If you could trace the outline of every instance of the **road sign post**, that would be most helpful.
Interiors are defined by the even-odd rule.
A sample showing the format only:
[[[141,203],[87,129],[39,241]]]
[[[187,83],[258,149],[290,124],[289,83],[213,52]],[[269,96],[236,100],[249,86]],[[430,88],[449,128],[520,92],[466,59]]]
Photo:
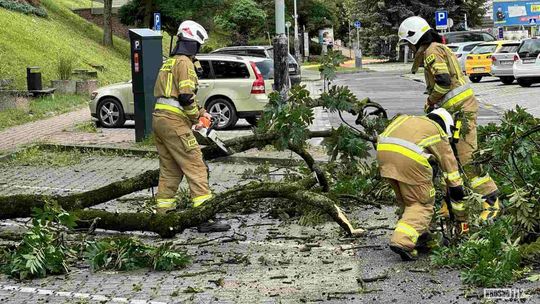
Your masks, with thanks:
[[[436,29],[439,30],[447,30],[448,28],[448,11],[444,10],[440,11],[436,11],[435,14],[435,19]]]
[[[358,68],[362,68],[362,53],[360,48],[359,39],[359,31],[361,27],[361,22],[358,20],[357,19],[354,23],[355,29],[356,27],[356,32],[357,36],[356,39],[355,58],[355,67]]]

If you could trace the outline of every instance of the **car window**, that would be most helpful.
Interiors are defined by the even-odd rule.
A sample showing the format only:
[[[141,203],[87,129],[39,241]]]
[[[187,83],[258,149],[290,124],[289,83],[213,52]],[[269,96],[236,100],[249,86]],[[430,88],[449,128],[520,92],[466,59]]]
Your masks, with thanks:
[[[484,39],[482,40],[485,41],[495,41],[495,38],[489,34],[487,33],[482,33]]]
[[[262,50],[250,49],[252,50],[247,50],[247,55],[250,56],[257,57],[261,57],[266,58],[266,53]]]
[[[515,53],[517,50],[519,46],[519,44],[504,44],[506,45],[502,45],[500,49],[496,52],[499,53]]]
[[[540,40],[538,39],[529,39],[531,40],[527,40],[522,43],[518,50],[519,56],[523,58],[532,57],[537,57],[540,53]]]
[[[255,62],[256,65],[259,70],[263,76],[264,79],[273,79],[274,77],[274,71],[273,60],[265,60],[261,61]]]
[[[459,50],[459,46],[448,46],[449,49],[453,52],[455,52]]]
[[[210,67],[210,62],[206,60],[202,60],[198,61],[200,62],[202,69],[202,73],[200,74],[198,74],[199,79],[210,79],[211,70]]]
[[[245,79],[250,78],[250,74],[245,63],[240,62],[228,61],[212,61],[212,66],[214,71],[214,75],[216,79],[232,79],[236,78]]]
[[[463,49],[464,52],[469,52],[473,50],[478,44],[469,44],[471,45],[466,45]]]
[[[498,45],[478,45],[478,46],[474,48],[471,52],[471,54],[485,54],[492,53],[496,50],[497,46]]]

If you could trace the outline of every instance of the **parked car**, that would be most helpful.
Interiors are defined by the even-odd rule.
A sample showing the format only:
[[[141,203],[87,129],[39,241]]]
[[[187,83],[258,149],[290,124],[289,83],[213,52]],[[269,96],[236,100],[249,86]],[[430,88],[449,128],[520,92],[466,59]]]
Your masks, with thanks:
[[[486,32],[478,31],[458,31],[454,32],[441,33],[443,39],[443,43],[448,44],[477,41],[486,42],[494,41],[496,40],[494,36]]]
[[[492,56],[491,75],[495,77],[499,77],[503,84],[512,84],[514,81],[513,67],[515,55],[520,44],[519,42],[510,42],[508,43],[504,43]]]
[[[247,57],[219,54],[197,55],[204,72],[199,77],[199,88],[197,94],[198,105],[205,107],[212,116],[219,118],[218,129],[232,128],[236,124],[239,118],[244,118],[251,124],[255,125],[268,101],[268,94],[272,91],[273,79],[273,61],[265,58]],[[101,88],[92,93],[90,105],[91,115],[104,127],[119,127],[124,125],[125,119],[134,119],[134,105],[131,81]]]
[[[515,55],[515,62],[513,66],[513,73],[519,85],[523,87],[528,87],[535,83],[540,83],[540,39],[536,38],[523,40],[517,50],[517,55]]]
[[[210,53],[232,54],[234,55],[260,57],[268,58],[273,60],[273,46],[234,46],[228,47],[221,48]],[[289,75],[290,79],[292,85],[300,84],[301,80],[301,69],[299,65],[295,59],[291,54],[288,54]]]
[[[467,55],[465,64],[466,72],[472,82],[477,83],[481,81],[484,76],[490,76],[492,59],[491,58],[492,54],[499,50],[504,43],[508,43],[510,41],[494,41],[492,42],[488,42],[482,43],[478,45]]]
[[[483,42],[479,41],[476,41],[474,42],[465,42],[449,44],[447,45],[452,51],[456,56],[463,72],[465,73],[465,63],[467,55],[471,52],[474,47]]]

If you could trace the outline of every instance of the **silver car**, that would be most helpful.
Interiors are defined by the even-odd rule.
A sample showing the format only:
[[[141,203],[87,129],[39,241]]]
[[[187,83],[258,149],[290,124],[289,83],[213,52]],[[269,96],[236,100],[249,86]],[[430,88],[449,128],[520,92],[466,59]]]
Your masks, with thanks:
[[[513,72],[513,66],[515,57],[520,44],[519,42],[510,42],[502,45],[496,52],[492,54],[492,58],[491,75],[495,77],[499,77],[503,84],[512,84],[515,80]]]
[[[478,44],[483,43],[483,41],[475,41],[471,42],[464,42],[448,44],[447,47],[451,48],[450,49],[456,56],[463,72],[465,73],[465,63],[467,56]]]
[[[232,128],[240,118],[244,118],[249,124],[255,125],[268,101],[268,95],[273,89],[273,61],[265,58],[246,57],[219,54],[197,55],[204,72],[199,77],[199,89],[197,93],[197,101],[200,106],[205,108],[213,116],[219,118],[218,129]],[[89,105],[92,116],[104,127],[118,127],[123,126],[125,121],[134,118],[134,104],[131,81],[101,88],[92,93]]]

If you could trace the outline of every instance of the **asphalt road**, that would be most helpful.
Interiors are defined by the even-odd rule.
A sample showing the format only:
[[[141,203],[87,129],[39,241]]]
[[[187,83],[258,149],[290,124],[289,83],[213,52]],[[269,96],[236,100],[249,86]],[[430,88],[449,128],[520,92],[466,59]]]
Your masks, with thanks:
[[[423,108],[427,95],[424,94],[426,86],[422,83],[402,76],[403,71],[393,71],[391,72],[369,72],[339,75],[333,84],[341,86],[346,85],[360,99],[368,96],[372,101],[380,103],[387,110],[389,117],[399,114],[423,115]],[[478,122],[481,124],[497,121],[498,117],[498,113],[493,110],[488,109],[485,105],[480,104],[480,108]],[[341,121],[337,114],[331,114],[331,121],[333,126],[339,126]],[[345,114],[344,117],[348,123],[354,124],[355,117]]]

